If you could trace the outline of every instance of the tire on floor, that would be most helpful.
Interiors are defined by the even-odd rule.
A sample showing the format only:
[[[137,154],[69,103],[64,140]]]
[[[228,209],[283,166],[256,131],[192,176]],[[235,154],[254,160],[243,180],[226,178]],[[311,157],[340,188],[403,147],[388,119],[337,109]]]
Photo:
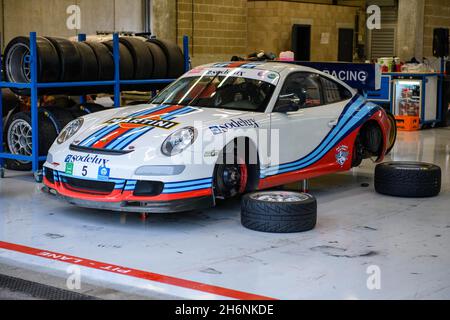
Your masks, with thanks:
[[[292,233],[309,231],[315,228],[317,221],[317,200],[311,195],[302,193],[283,191],[262,191],[243,196],[241,207],[241,221],[244,227],[256,231],[272,233]]]
[[[421,198],[437,196],[441,190],[441,168],[432,164],[416,162],[388,162],[377,165],[375,172],[375,188],[378,193],[390,196],[412,198]]]

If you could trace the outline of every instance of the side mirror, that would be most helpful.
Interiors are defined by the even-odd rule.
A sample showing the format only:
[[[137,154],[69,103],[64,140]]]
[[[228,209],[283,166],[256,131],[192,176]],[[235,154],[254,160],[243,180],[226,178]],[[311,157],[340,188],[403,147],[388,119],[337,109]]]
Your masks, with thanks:
[[[294,94],[290,94],[286,95],[281,95],[274,109],[274,112],[285,113],[298,111],[301,107],[301,99],[299,98]]]

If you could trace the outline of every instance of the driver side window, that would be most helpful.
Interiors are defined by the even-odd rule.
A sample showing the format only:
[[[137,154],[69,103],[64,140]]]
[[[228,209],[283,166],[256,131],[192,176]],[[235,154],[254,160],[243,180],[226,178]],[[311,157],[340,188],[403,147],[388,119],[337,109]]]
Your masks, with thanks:
[[[280,95],[281,96],[293,95],[299,99],[302,108],[307,108],[319,106],[324,105],[323,100],[321,92],[320,77],[319,75],[312,73],[302,72],[300,73],[296,73],[289,76],[286,81]]]

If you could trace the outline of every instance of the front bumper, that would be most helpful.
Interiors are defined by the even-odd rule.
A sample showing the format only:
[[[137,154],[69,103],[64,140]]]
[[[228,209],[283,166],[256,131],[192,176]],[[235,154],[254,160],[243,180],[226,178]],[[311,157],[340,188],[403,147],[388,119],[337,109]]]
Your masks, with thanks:
[[[99,202],[72,198],[59,194],[57,190],[45,186],[43,189],[44,192],[54,195],[58,198],[66,201],[69,203],[78,207],[85,208],[121,212],[152,213],[168,213],[187,212],[202,209],[210,208],[214,206],[214,198],[211,196],[207,196],[188,199],[157,202],[133,202],[129,201],[113,202]]]
[[[95,190],[96,184],[104,184],[104,182],[92,180],[82,180],[82,178],[75,177],[79,184],[75,186],[70,180],[72,177],[65,176],[62,172],[55,171],[44,167],[44,179],[45,191],[58,196],[72,204],[80,207],[123,212],[167,213],[183,212],[213,207],[215,205],[212,187],[212,180],[189,181],[177,183],[167,183],[162,192],[151,196],[140,196],[135,192],[137,187],[136,181],[127,180],[112,179],[106,183],[112,188],[105,190]]]

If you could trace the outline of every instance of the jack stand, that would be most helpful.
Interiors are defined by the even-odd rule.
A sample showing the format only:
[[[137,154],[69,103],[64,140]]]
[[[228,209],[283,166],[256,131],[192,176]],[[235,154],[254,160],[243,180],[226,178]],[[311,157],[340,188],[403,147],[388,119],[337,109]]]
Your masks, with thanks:
[[[309,180],[307,179],[302,181],[301,190],[302,193],[308,193],[309,191]]]
[[[141,221],[146,221],[149,217],[149,213],[141,213],[140,217]]]

